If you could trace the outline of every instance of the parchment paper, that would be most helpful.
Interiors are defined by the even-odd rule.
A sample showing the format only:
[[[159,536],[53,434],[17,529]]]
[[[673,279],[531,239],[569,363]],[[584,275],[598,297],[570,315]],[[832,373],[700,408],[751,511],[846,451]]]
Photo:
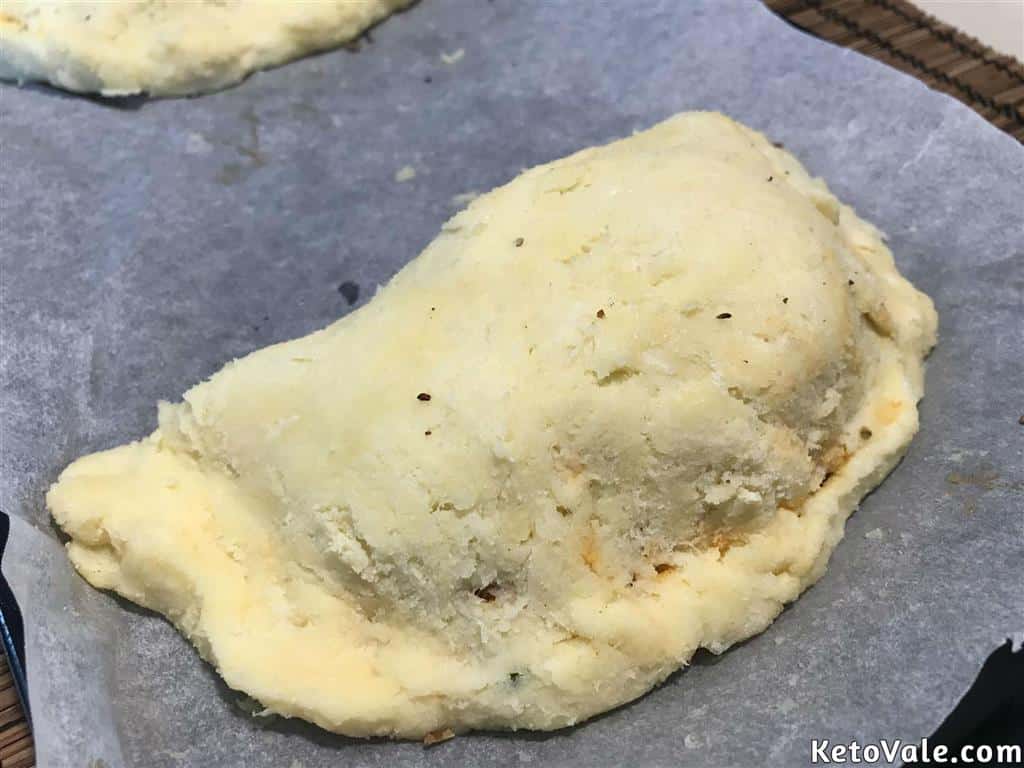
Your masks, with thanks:
[[[1024,623],[1024,351],[1024,150],[968,109],[883,65],[814,40],[784,25],[756,2],[579,2],[428,0],[379,27],[361,53],[333,52],[255,76],[238,88],[198,99],[104,104],[43,89],[1,89],[2,509],[15,517],[4,567],[26,615],[30,685],[40,766],[215,766],[652,765],[790,765],[810,762],[810,739],[920,738],[934,729],[968,686],[986,655]],[[156,400],[173,399],[234,356],[320,328],[351,309],[338,284],[359,284],[358,304],[424,246],[456,208],[453,196],[502,184],[521,169],[651,124],[682,109],[720,109],[782,141],[863,215],[887,231],[902,271],[937,300],[942,338],[930,361],[921,431],[903,463],[851,519],[826,576],[762,635],[717,658],[705,656],[639,702],[578,727],[552,734],[474,735],[436,746],[349,741],[296,722],[254,720],[236,705],[237,699],[164,620],[87,586],[69,567],[43,505],[44,490],[73,457],[142,436],[154,427]],[[416,178],[400,184],[394,174],[409,164]]]

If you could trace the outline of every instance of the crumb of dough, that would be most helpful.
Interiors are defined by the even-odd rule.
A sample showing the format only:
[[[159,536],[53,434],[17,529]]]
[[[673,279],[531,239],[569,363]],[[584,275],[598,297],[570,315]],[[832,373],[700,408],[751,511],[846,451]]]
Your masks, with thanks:
[[[880,233],[763,135],[715,113],[683,113],[636,135],[534,168],[475,200],[443,226],[437,238],[368,302],[316,333],[236,359],[174,403],[159,404],[156,431],[140,441],[81,458],[63,471],[46,502],[69,539],[67,553],[86,580],[167,616],[229,684],[274,714],[303,718],[345,735],[420,739],[446,729],[560,729],[637,698],[685,664],[701,647],[717,654],[767,628],[783,608],[822,575],[852,510],[898,461],[917,429],[925,356],[935,341],[937,318],[930,301],[901,276]]]
[[[405,165],[397,171],[394,176],[395,181],[401,183],[413,180],[417,174],[416,169],[410,165]]]
[[[462,47],[450,53],[441,52],[440,57],[443,63],[447,65],[453,65],[464,59],[465,51]]]
[[[461,208],[467,205],[476,199],[481,195],[480,191],[472,190],[467,192],[454,195],[451,199],[451,203],[453,206]]]

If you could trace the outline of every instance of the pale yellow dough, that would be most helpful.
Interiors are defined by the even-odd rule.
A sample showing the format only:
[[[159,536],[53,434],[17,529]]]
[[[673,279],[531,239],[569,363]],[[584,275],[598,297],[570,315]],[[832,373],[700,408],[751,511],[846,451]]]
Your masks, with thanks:
[[[70,536],[69,555],[86,580],[167,615],[233,687],[256,697],[270,712],[307,719],[342,734],[417,737],[439,729],[563,727],[636,698],[680,667],[702,646],[716,653],[766,628],[784,606],[820,576],[850,512],[896,463],[917,428],[916,402],[922,395],[922,359],[936,338],[933,304],[900,276],[879,234],[766,138],[718,114],[688,112],[629,138],[532,169],[469,205],[367,305],[318,333],[237,359],[175,404],[160,404],[159,428],[143,441],[81,459],[68,467],[47,497],[54,517]]]
[[[161,96],[183,95],[215,90],[237,83],[251,72],[283,63],[300,56],[348,42],[388,15],[411,4],[415,0],[0,0],[0,78],[23,81],[46,81],[67,90],[117,96],[145,93]]]

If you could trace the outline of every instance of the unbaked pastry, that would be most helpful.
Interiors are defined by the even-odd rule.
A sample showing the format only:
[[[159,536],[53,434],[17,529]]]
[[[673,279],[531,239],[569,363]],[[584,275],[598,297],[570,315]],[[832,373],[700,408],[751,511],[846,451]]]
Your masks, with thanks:
[[[375,23],[415,0],[317,0],[313,3],[285,0],[0,0],[0,79],[47,82],[68,90],[117,96],[146,93],[163,97],[212,91],[237,83],[250,73],[353,40]]]
[[[68,554],[86,580],[167,615],[232,686],[253,696],[271,713],[299,717],[348,735],[418,737],[443,729],[560,728],[639,697],[704,647],[716,654],[762,630],[823,571],[848,514],[896,463],[917,428],[923,357],[935,341],[936,317],[931,302],[900,275],[880,235],[765,137],[716,113],[687,113],[623,140],[534,168],[471,203],[367,305],[317,333],[239,359],[159,411],[159,427],[148,439],[75,461],[48,493],[49,509],[69,536]]]

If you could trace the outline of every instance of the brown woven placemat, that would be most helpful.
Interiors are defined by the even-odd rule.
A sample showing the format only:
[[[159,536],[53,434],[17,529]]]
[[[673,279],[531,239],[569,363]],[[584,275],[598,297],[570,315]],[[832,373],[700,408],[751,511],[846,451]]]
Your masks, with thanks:
[[[0,649],[0,768],[32,768],[35,764],[34,749],[29,727],[24,717],[4,652]]]
[[[763,0],[769,7],[795,25],[821,38],[868,55],[918,78],[931,87],[954,96],[1006,132],[1024,143],[1024,65],[1011,57],[998,54],[972,38],[922,12],[906,0]],[[31,768],[36,764],[29,727],[23,715],[4,654],[0,651],[0,768]]]
[[[999,54],[969,36],[923,12],[905,0],[764,0],[767,6],[795,25],[821,38],[870,56],[916,77],[932,88],[949,94],[972,108],[994,125],[1024,143],[1024,65],[1012,57]]]

